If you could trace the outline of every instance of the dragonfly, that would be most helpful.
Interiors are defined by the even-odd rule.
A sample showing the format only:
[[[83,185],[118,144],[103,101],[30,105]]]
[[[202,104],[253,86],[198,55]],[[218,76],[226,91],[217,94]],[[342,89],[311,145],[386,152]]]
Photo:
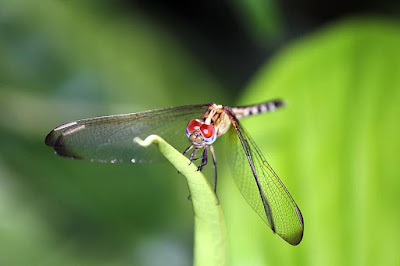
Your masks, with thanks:
[[[170,107],[134,113],[91,118],[73,121],[61,125],[52,130],[45,138],[46,145],[53,147],[56,154],[67,158],[114,163],[143,163],[157,161],[160,155],[153,146],[145,148],[134,141],[136,137],[143,139],[152,134],[159,135],[173,146],[189,156],[190,163],[196,160],[201,160],[197,170],[201,171],[208,161],[209,153],[211,153],[214,169],[214,191],[217,192],[217,164],[213,143],[224,134],[228,134],[228,159],[232,169],[235,182],[246,201],[272,230],[291,245],[298,245],[302,240],[304,228],[304,221],[300,210],[286,187],[267,161],[261,151],[239,121],[243,118],[262,113],[270,112],[283,107],[285,102],[281,100],[271,100],[263,103],[252,105],[233,107],[224,106],[213,103]],[[182,140],[185,132],[190,144]],[[196,157],[198,150],[202,150],[201,157]]]

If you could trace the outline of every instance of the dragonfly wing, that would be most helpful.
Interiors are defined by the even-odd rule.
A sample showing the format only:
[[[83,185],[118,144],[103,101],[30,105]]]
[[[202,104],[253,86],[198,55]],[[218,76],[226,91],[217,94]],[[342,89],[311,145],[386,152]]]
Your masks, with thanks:
[[[129,114],[107,116],[78,120],[61,125],[50,132],[45,139],[46,144],[53,147],[58,155],[71,158],[105,162],[150,162],[156,160],[159,155],[154,147],[144,148],[132,140],[136,137],[143,139],[152,134],[156,134],[160,136],[176,148],[183,151],[190,143],[186,140],[185,129],[188,122],[192,119],[200,117],[208,106],[208,104],[202,104],[200,105],[192,105],[171,107]]]
[[[249,204],[269,226],[273,231],[290,244],[295,245],[299,244],[303,236],[304,224],[300,210],[287,189],[275,172],[268,163],[255,143],[233,115],[231,118],[232,126],[229,131],[229,153],[232,160],[232,167],[235,181],[242,194]]]

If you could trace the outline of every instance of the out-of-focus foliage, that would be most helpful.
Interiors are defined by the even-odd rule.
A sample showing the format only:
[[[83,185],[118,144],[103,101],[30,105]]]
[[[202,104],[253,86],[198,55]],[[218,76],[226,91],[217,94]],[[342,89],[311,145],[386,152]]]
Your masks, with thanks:
[[[10,265],[51,264],[121,264],[158,265],[166,261],[175,265],[186,265],[191,262],[193,221],[191,203],[187,198],[188,192],[183,178],[169,164],[141,165],[117,165],[95,164],[58,158],[43,142],[46,134],[57,125],[68,121],[87,117],[119,113],[125,113],[173,105],[204,102],[221,99],[218,84],[161,24],[154,23],[140,13],[130,17],[115,17],[83,2],[45,1],[9,1],[1,3],[0,44],[0,65],[1,157],[1,220],[0,235],[1,263]]]
[[[221,184],[224,195],[230,195],[223,202],[231,247],[230,265],[396,265],[400,260],[398,250],[400,211],[399,207],[400,169],[398,162],[400,146],[399,132],[400,100],[400,30],[394,22],[363,18],[343,21],[309,36],[287,48],[278,55],[259,72],[242,99],[242,104],[279,96],[289,102],[285,110],[243,121],[275,170],[281,176],[303,213],[305,225],[304,239],[295,249],[272,235],[270,231],[243,201],[233,185]]]
[[[273,39],[279,36],[282,32],[282,23],[280,20],[280,16],[278,8],[276,6],[276,2],[272,0],[249,0],[247,1],[237,0],[233,1],[236,12],[239,14],[244,23],[255,40],[260,41],[267,38],[271,41]]]
[[[233,100],[223,92],[220,81],[203,66],[168,28],[162,19],[156,20],[139,11],[126,16],[117,15],[96,5],[96,1],[44,1],[1,1],[0,11],[0,263],[6,265],[73,265],[188,265],[192,262],[193,232],[192,209],[184,179],[168,164],[140,165],[106,165],[57,158],[43,142],[46,134],[61,123],[81,118],[118,113],[123,113],[181,104],[216,102],[225,104]],[[297,247],[292,247],[271,233],[239,194],[222,163],[225,159],[221,149],[217,150],[220,173],[220,198],[228,229],[228,262],[233,265],[295,264],[300,265],[357,265],[376,264],[389,265],[398,262],[399,179],[398,152],[400,69],[398,23],[368,18],[343,21],[297,41],[277,54],[257,76],[243,95],[241,103],[251,103],[278,97],[288,99],[289,107],[278,112],[248,119],[244,124],[287,186],[303,212],[305,223],[304,241]],[[265,25],[259,19],[246,25]],[[183,128],[182,141],[186,141]]]

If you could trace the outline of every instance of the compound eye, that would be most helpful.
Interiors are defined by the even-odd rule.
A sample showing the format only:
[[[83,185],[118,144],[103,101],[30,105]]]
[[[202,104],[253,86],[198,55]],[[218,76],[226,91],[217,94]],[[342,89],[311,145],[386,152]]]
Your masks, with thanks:
[[[200,130],[204,137],[205,138],[207,139],[213,137],[215,133],[215,130],[213,125],[203,124],[200,126]]]
[[[191,133],[192,132],[200,129],[201,123],[198,119],[195,119],[191,120],[188,124],[186,130],[187,128],[187,131]]]

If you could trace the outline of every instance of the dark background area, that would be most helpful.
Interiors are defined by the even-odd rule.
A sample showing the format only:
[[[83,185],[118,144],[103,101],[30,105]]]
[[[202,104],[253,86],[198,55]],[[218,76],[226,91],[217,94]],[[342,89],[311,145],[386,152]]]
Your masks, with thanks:
[[[129,13],[130,10],[140,11],[162,23],[188,47],[193,55],[223,83],[225,88],[236,96],[241,89],[246,86],[250,78],[271,55],[280,46],[332,22],[355,15],[380,15],[391,16],[395,18],[400,16],[400,4],[395,0],[385,1],[318,1],[314,0],[298,1],[285,0],[281,1],[248,1],[256,3],[266,2],[266,4],[259,4],[259,13],[261,18],[246,18],[246,11],[241,10],[239,1],[207,1],[187,2],[183,3],[179,1],[140,1],[118,0],[111,3],[103,1],[104,8],[113,9],[117,12]],[[277,29],[259,26],[260,30],[256,31],[249,31],[245,21],[254,20],[253,25],[271,20],[268,16],[272,13],[271,6],[276,13],[273,18]]]

